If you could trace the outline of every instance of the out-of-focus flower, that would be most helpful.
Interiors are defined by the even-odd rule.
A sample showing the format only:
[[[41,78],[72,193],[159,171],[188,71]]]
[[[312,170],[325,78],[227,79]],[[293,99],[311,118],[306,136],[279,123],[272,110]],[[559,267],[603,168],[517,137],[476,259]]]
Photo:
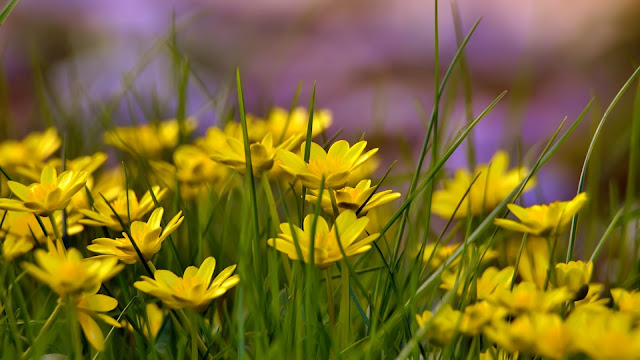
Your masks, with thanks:
[[[583,206],[587,200],[587,193],[580,193],[573,199],[569,201],[559,202],[554,202],[548,205],[535,205],[526,209],[514,204],[507,205],[509,209],[521,222],[508,219],[495,219],[494,222],[497,226],[510,230],[527,233],[539,236],[554,236],[563,232],[566,228],[573,217]]]
[[[514,360],[518,359],[518,353],[509,354],[506,350],[501,348],[497,349],[496,347],[492,347],[479,354],[479,360]]]
[[[637,359],[640,352],[640,329],[634,326],[633,319],[624,313],[607,310],[598,312],[586,311],[576,311],[570,314],[566,323],[573,333],[574,347],[579,351],[584,353],[592,359],[600,360],[617,359]]]
[[[283,108],[276,107],[271,110],[268,115],[265,122],[265,131],[272,134],[275,144],[281,143],[294,136],[302,135],[306,136],[309,118],[309,112],[306,108],[299,107],[293,110],[289,117],[289,111]],[[314,112],[312,127],[312,137],[316,136],[328,128],[332,122],[332,113],[328,110],[318,110]]]
[[[37,244],[46,244],[47,238],[44,233],[39,222],[32,213],[10,211],[5,214],[0,215],[0,218],[4,217],[0,231],[0,236],[3,240],[3,256],[9,261],[27,252]],[[52,220],[60,234],[62,230],[62,213],[55,213],[51,216],[42,218],[41,220],[51,240],[56,232],[53,227]],[[77,222],[81,219],[81,214],[69,214],[66,219],[67,225],[67,234],[72,235],[78,234],[83,230],[83,226]]]
[[[229,172],[226,167],[217,163],[210,158],[203,149],[192,145],[181,145],[174,153],[173,157],[177,172],[176,175],[180,183],[180,191],[181,197],[188,199],[192,199],[196,197],[208,188],[222,188],[224,179],[228,177]]]
[[[549,265],[549,249],[545,238],[534,236],[528,236],[519,261],[518,268],[518,275],[525,281],[534,283],[540,288],[544,287],[547,276],[547,272]],[[506,243],[506,247],[505,251],[507,256],[508,263],[515,265],[521,243],[521,239],[509,239]]]
[[[514,286],[512,290],[502,287],[495,290],[487,299],[493,303],[505,307],[511,314],[516,315],[535,312],[537,313],[548,312],[556,310],[564,303],[572,299],[574,295],[565,288],[550,289],[546,291],[539,289],[535,284],[527,282],[523,282]]]
[[[430,321],[432,321],[429,329],[426,334],[427,338],[432,338],[441,344],[448,344],[458,332],[459,333],[470,336],[474,336],[479,334],[485,326],[489,324],[492,320],[499,319],[505,315],[505,311],[486,302],[482,301],[468,306],[463,311],[455,310],[449,304],[445,304],[434,313],[427,311],[416,315],[416,319],[419,327],[423,327]]]
[[[440,244],[436,247],[437,243],[431,243],[424,246],[423,257],[423,262],[429,262],[428,266],[433,269],[442,266],[444,262],[452,256],[455,251],[459,248],[461,244],[454,244],[444,245]],[[488,250],[486,244],[479,247],[475,247],[475,245],[469,245],[468,252],[473,250],[480,254],[485,254],[481,260],[481,263],[486,263],[496,258],[498,254],[497,251],[489,248]],[[449,263],[450,268],[459,265],[460,257]],[[447,276],[451,275],[451,272],[447,272]]]
[[[640,319],[640,292],[635,291],[629,291],[625,289],[621,288],[615,288],[610,290],[614,303],[622,313],[629,314],[636,319]]]
[[[168,222],[164,230],[160,226],[164,209],[162,208],[156,208],[153,212],[147,222],[136,221],[131,224],[131,234],[145,261],[149,261],[161,248],[162,243],[182,222],[184,218],[181,211]],[[127,234],[123,232],[124,238],[109,239],[109,238],[96,238],[91,245],[87,246],[88,250],[102,255],[95,258],[108,257],[114,257],[125,263],[132,264],[140,260],[131,240]]]
[[[370,243],[376,239],[379,234],[373,234],[366,237],[362,235],[369,220],[365,217],[357,218],[354,212],[350,210],[346,210],[337,217],[334,225],[330,230],[325,219],[319,215],[316,221],[314,248],[314,265],[324,268],[343,258],[341,247],[347,257],[363,253],[371,248]],[[296,246],[296,241],[304,261],[309,262],[310,249],[312,237],[312,228],[315,215],[311,214],[305,217],[303,224],[304,230],[293,224],[283,222],[280,226],[281,232],[278,237],[268,239],[268,244],[278,250],[287,254],[290,259],[298,260],[299,256]]]
[[[9,180],[8,185],[11,190],[19,199],[0,199],[0,209],[30,212],[43,216],[50,216],[54,211],[64,209],[69,203],[72,196],[85,186],[87,177],[87,173],[83,171],[78,172],[70,171],[66,171],[58,176],[56,170],[51,166],[46,166],[42,171],[40,183],[35,183],[29,186]]]
[[[157,304],[153,303],[148,303],[145,307],[147,323],[144,316],[137,315],[136,317],[141,328],[142,332],[147,339],[152,338],[156,338],[158,333],[162,327],[163,323],[164,323],[165,313]],[[126,329],[132,332],[134,331],[133,326],[124,319],[121,324],[126,327]],[[151,337],[148,335],[151,334]]]
[[[180,123],[175,119],[155,123],[129,127],[118,127],[105,133],[104,138],[105,143],[115,146],[117,148],[133,155],[145,158],[157,158],[161,157],[164,151],[172,149],[177,146],[179,140],[180,130]],[[196,128],[197,124],[196,120],[192,118],[184,119],[184,127],[182,130],[185,135],[189,134]]]
[[[401,194],[390,190],[381,191],[373,194],[377,186],[371,186],[371,180],[362,180],[357,184],[355,188],[350,187],[346,187],[336,190],[324,190],[321,201],[321,207],[328,213],[333,213],[331,198],[329,191],[333,191],[339,213],[346,210],[357,211],[362,205],[366,203],[359,215],[366,215],[370,209],[386,204],[395,200],[401,196]],[[306,200],[315,204],[317,201],[318,190],[311,190],[311,194],[306,196]]]
[[[327,152],[319,145],[312,142],[310,148],[311,149],[308,163],[304,161],[303,155],[296,154],[290,151],[282,150],[277,150],[277,156],[282,161],[281,168],[298,179],[305,186],[311,189],[319,189],[323,177],[324,179],[324,187],[331,189],[338,189],[345,186],[349,177],[350,173],[366,162],[379,149],[375,148],[363,154],[367,141],[361,141],[351,146],[345,140],[341,140],[334,143]],[[301,154],[304,154],[306,143],[301,144]]]
[[[107,154],[100,152],[95,153],[95,154],[87,156],[83,156],[73,159],[67,159],[64,165],[64,170],[70,170],[76,172],[85,171],[89,176],[99,168],[107,159]],[[36,162],[32,162],[19,167],[16,171],[21,175],[29,179],[36,181],[39,179],[42,169],[45,165],[40,164]],[[63,172],[63,161],[59,158],[53,158],[46,163],[46,164],[54,167],[59,172]]]
[[[268,132],[261,141],[256,143],[250,144],[251,160],[251,164],[255,175],[259,176],[264,172],[269,170],[273,167],[276,151],[281,150],[289,150],[302,140],[302,136],[294,136],[283,142],[280,146],[274,147],[272,134]],[[240,173],[244,174],[246,167],[245,149],[243,141],[227,136],[226,139],[226,146],[220,146],[217,150],[212,153],[211,157],[218,162],[234,169]]]
[[[477,279],[475,286],[477,298],[481,300],[487,299],[493,293],[499,289],[509,289],[512,281],[514,268],[510,266],[500,270],[492,266],[484,270],[483,274]],[[457,279],[457,271],[447,271],[442,274],[442,283],[440,287],[444,289],[449,290],[453,288]],[[464,289],[463,282],[464,279],[460,279],[461,283],[457,290],[457,294],[461,295]],[[465,270],[463,268],[460,274],[465,274]],[[471,290],[473,284],[469,284]]]
[[[566,359],[573,351],[572,342],[573,338],[571,329],[565,324],[560,316],[556,314],[535,313],[520,316],[511,322],[505,320],[499,321],[495,321],[492,325],[485,328],[484,333],[488,338],[503,348],[511,352],[518,352],[541,356],[552,359]]]
[[[90,226],[106,226],[114,230],[119,231],[123,230],[118,218],[119,217],[126,225],[131,219],[131,222],[141,220],[143,216],[153,209],[155,205],[150,191],[147,191],[139,201],[134,191],[130,191],[119,194],[117,198],[108,204],[101,197],[94,202],[95,211],[80,208],[80,212],[88,218],[78,221],[82,224]],[[162,189],[156,185],[151,188],[157,201],[162,201],[168,189]],[[109,206],[110,204],[118,216],[117,218]]]
[[[103,195],[108,201],[112,201],[125,191],[125,186],[124,181],[125,177],[122,167],[115,167],[115,168],[104,171],[97,175],[89,177],[86,184],[86,189],[80,191],[73,196],[70,205],[70,211],[76,211],[82,209],[91,210],[91,203],[102,199]],[[91,202],[86,190],[87,188],[91,197]]]
[[[7,140],[0,143],[0,164],[6,171],[12,171],[19,166],[33,164],[41,164],[59,148],[61,144],[60,138],[56,129],[52,127],[42,132],[34,132],[30,134],[21,141],[11,140]]]
[[[118,303],[116,299],[109,296],[97,293],[99,285],[92,290],[71,298],[75,303],[77,319],[81,326],[82,330],[92,347],[98,351],[104,351],[104,336],[96,320],[100,320],[114,327],[120,328],[121,324],[111,317],[103,313],[116,309]],[[63,301],[62,297],[59,301]]]
[[[526,177],[528,173],[528,169],[524,167],[519,167],[509,170],[509,155],[503,151],[498,151],[492,158],[489,164],[481,164],[474,170],[473,175],[468,169],[459,169],[455,174],[454,178],[444,182],[444,188],[434,192],[432,202],[432,212],[444,218],[464,218],[468,215],[476,216],[489,213],[505,199]],[[535,185],[533,178],[526,185],[525,190],[529,189]],[[472,181],[477,177],[476,182]],[[459,209],[455,211],[459,204]],[[463,196],[468,192],[467,196]]]
[[[213,257],[207,257],[200,267],[190,266],[186,269],[182,278],[177,276],[173,272],[166,270],[158,270],[154,272],[154,280],[146,276],[142,276],[142,281],[135,282],[134,286],[138,289],[160,299],[168,308],[177,309],[188,307],[200,312],[204,311],[212,300],[225,294],[227,290],[235,286],[239,281],[239,275],[232,275],[237,265],[233,265],[226,268],[211,281],[215,267],[216,261]]]
[[[574,294],[590,282],[594,263],[590,262],[585,263],[581,261],[571,261],[568,263],[559,263],[555,265],[556,285],[560,287],[565,287]]]
[[[34,256],[37,265],[27,262],[22,263],[26,272],[47,285],[61,297],[77,294],[95,289],[103,282],[111,278],[121,271],[124,265],[118,263],[116,258],[101,259],[89,258],[84,260],[80,251],[74,248],[65,249],[60,241],[53,242],[49,241],[48,246],[48,251],[41,249],[35,249]]]

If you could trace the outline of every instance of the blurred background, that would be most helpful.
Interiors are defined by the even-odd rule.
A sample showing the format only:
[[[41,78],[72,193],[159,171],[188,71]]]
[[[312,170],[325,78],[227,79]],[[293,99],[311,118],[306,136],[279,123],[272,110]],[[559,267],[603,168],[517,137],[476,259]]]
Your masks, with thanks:
[[[434,104],[434,1],[419,0],[291,1],[171,0],[21,0],[0,30],[0,53],[3,71],[1,122],[4,132],[15,138],[53,122],[62,127],[69,121],[82,122],[88,130],[103,129],[105,116],[120,124],[175,117],[177,104],[176,83],[182,69],[189,69],[187,113],[198,117],[201,131],[221,120],[235,104],[235,68],[241,68],[248,111],[263,116],[271,106],[289,107],[301,83],[299,104],[308,106],[314,81],[318,81],[316,106],[332,110],[335,119],[329,135],[342,128],[347,139],[356,140],[365,132],[371,145],[381,147],[383,173],[394,158],[410,168],[425,136],[425,124]],[[564,200],[574,195],[579,172],[594,127],[612,98],[640,63],[640,3],[636,0],[599,1],[595,0],[483,0],[441,0],[438,13],[441,79],[459,44],[477,20],[481,20],[465,51],[465,66],[457,68],[442,102],[441,130],[449,139],[503,91],[510,92],[476,128],[472,137],[478,162],[487,162],[495,151],[504,147],[515,156],[519,147],[532,156],[539,152],[566,115],[573,122],[593,96],[596,100],[587,118],[560,153],[543,170],[538,201]],[[635,84],[614,111],[599,145],[606,148],[607,160],[598,162],[595,179],[606,190],[611,182],[623,186],[628,159],[628,140]],[[468,164],[464,146],[447,165],[448,170]],[[464,102],[469,93],[472,102]]]

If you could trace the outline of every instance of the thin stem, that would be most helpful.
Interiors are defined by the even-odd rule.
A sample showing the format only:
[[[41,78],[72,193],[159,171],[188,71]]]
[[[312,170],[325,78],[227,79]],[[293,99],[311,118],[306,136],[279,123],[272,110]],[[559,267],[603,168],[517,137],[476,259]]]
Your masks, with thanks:
[[[60,301],[47,320],[34,340],[32,344],[40,344],[42,336],[50,329],[53,324],[56,317],[60,311],[62,307],[62,303]],[[23,354],[21,358],[26,359],[30,357],[32,350],[31,345]]]

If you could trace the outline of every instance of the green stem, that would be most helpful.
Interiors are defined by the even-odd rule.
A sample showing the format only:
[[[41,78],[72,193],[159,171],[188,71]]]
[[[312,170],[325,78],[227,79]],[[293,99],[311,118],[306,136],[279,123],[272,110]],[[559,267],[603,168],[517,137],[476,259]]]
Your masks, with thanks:
[[[58,304],[47,320],[34,340],[32,344],[40,344],[42,336],[47,333],[53,324],[56,317],[63,305],[59,302]],[[21,359],[26,359],[30,357],[32,350],[31,345],[22,355]]]
[[[334,298],[333,291],[332,280],[329,268],[328,267],[325,271],[326,284],[327,294],[327,298],[328,310],[330,327],[332,330],[335,326],[335,311]]]

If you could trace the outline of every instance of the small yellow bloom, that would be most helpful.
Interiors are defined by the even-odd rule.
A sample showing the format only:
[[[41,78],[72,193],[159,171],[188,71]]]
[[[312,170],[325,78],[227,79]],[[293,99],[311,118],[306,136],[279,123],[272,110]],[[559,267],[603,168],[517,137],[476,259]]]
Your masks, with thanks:
[[[299,180],[305,186],[311,189],[319,189],[322,179],[324,176],[324,187],[331,189],[338,189],[345,186],[349,177],[350,173],[363,164],[376,153],[378,149],[376,148],[362,154],[368,142],[362,141],[350,146],[347,141],[341,140],[334,143],[327,152],[319,145],[315,143],[311,142],[309,162],[305,162],[303,156],[284,150],[278,150],[277,154],[282,163],[281,168]],[[301,154],[304,154],[305,142],[301,146]]]
[[[229,172],[226,167],[219,164],[212,160],[203,149],[192,145],[181,145],[174,153],[173,157],[176,168],[176,174],[177,178],[180,182],[180,192],[182,198],[190,199],[194,199],[205,190],[212,187],[219,189],[223,186],[224,181],[228,176]]]
[[[610,291],[615,305],[617,306],[620,312],[631,315],[635,319],[640,319],[640,292],[635,291],[629,291],[625,289],[621,288],[615,288]]]
[[[596,312],[586,311],[577,311],[572,313],[567,320],[567,324],[573,333],[574,347],[588,356],[592,359],[598,360],[621,359],[638,359],[640,352],[640,329],[634,326],[632,318],[621,312],[614,312],[610,310]]]
[[[71,197],[85,186],[87,177],[87,173],[83,171],[78,172],[66,171],[58,176],[56,170],[51,166],[46,166],[42,171],[40,183],[35,183],[29,186],[9,180],[8,185],[11,190],[19,199],[0,199],[0,209],[29,212],[44,216],[50,216],[54,211],[64,209],[71,202]]]
[[[388,190],[381,191],[371,195],[377,187],[371,185],[371,180],[362,180],[357,184],[355,188],[351,187],[346,187],[336,190],[324,190],[321,202],[322,209],[329,213],[333,213],[331,197],[328,191],[333,191],[339,212],[346,210],[356,211],[367,201],[365,206],[359,214],[366,215],[370,209],[386,204],[395,200],[402,194]],[[315,204],[317,201],[318,190],[311,190],[311,194],[306,196],[306,200]]]
[[[164,210],[158,207],[151,215],[147,222],[136,221],[131,224],[131,234],[145,261],[149,261],[161,248],[162,243],[182,222],[184,218],[181,211],[171,219],[163,231],[160,224]],[[96,257],[114,257],[125,263],[130,264],[136,263],[140,260],[131,240],[127,234],[123,231],[124,238],[109,239],[109,238],[96,238],[91,245],[87,246],[87,250],[104,255]]]
[[[48,251],[41,249],[35,249],[34,257],[38,266],[27,262],[22,263],[26,272],[47,285],[61,297],[86,292],[100,286],[101,283],[111,278],[121,271],[124,265],[117,263],[117,258],[101,259],[89,258],[84,260],[79,250],[72,248],[66,250],[59,240],[55,245],[49,240]]]
[[[137,315],[136,317],[138,321],[137,323],[141,325],[141,329],[145,337],[148,339],[150,338],[149,331],[151,332],[151,338],[156,338],[163,325],[166,312],[161,309],[157,304],[153,303],[149,303],[145,306],[146,316],[148,320],[148,324],[143,316]],[[126,329],[133,333],[134,327],[125,320],[122,320],[122,325],[126,327]]]
[[[97,294],[99,287],[98,285],[95,289],[71,298],[75,303],[77,315],[77,319],[85,336],[93,348],[99,351],[104,351],[104,336],[96,320],[100,320],[114,327],[120,328],[121,324],[111,317],[103,313],[116,309],[118,303],[117,300],[107,295]]]
[[[539,288],[543,288],[547,277],[547,272],[549,265],[549,251],[546,239],[541,237],[533,236],[528,236],[520,258],[518,269],[518,276],[525,281],[535,283]],[[510,239],[506,242],[505,247],[508,263],[515,265],[522,239]]]
[[[83,156],[73,159],[67,159],[64,165],[64,169],[76,172],[85,171],[89,176],[97,170],[107,159],[107,154],[100,152],[94,154],[89,156]],[[18,168],[17,173],[31,180],[36,181],[38,180],[44,166],[49,165],[54,167],[59,172],[63,172],[63,163],[61,158],[53,158],[44,165],[35,162],[31,162]]]
[[[494,155],[489,164],[482,164],[477,167],[473,174],[467,169],[459,169],[455,174],[454,178],[444,182],[444,188],[434,192],[432,202],[432,212],[444,218],[464,218],[468,215],[478,215],[487,214],[500,204],[526,177],[528,173],[527,167],[520,167],[509,170],[509,155],[503,151],[499,151]],[[525,187],[526,191],[534,186],[535,182],[532,178]],[[458,211],[454,212],[459,203]],[[469,193],[464,197],[468,189]],[[473,182],[477,175],[477,180]]]
[[[49,128],[43,132],[34,132],[30,134],[21,141],[9,140],[0,143],[0,164],[6,171],[13,171],[16,167],[31,164],[41,164],[60,147],[61,141],[56,128]]]
[[[154,274],[155,280],[143,275],[141,281],[134,282],[134,286],[138,289],[160,299],[168,308],[177,309],[188,307],[200,312],[204,311],[212,300],[225,294],[227,290],[235,286],[239,281],[239,275],[232,275],[237,265],[233,265],[226,268],[211,282],[216,262],[212,256],[205,259],[200,268],[194,266],[190,266],[186,269],[182,278],[167,270],[157,270]]]
[[[586,193],[580,193],[573,200],[562,202],[554,202],[548,205],[537,205],[527,208],[523,208],[514,204],[509,204],[507,208],[522,222],[518,222],[508,219],[495,219],[494,222],[497,226],[510,230],[528,233],[539,236],[554,236],[564,231],[573,217],[583,206],[587,202],[587,197]]]
[[[379,234],[374,234],[366,237],[362,236],[369,219],[365,217],[357,218],[354,212],[350,210],[346,210],[337,217],[334,225],[330,230],[324,218],[319,216],[316,223],[314,249],[314,264],[320,267],[326,267],[343,258],[340,247],[341,245],[347,257],[363,253],[371,248],[370,243],[377,238]],[[304,261],[308,263],[310,253],[312,224],[315,216],[311,214],[306,216],[303,223],[304,230],[293,224],[285,223],[280,224],[281,233],[275,238],[268,239],[268,244],[277,250],[286,253],[290,259],[295,260],[299,259],[295,244],[297,240]]]
[[[136,156],[140,156],[146,158],[157,158],[161,157],[164,151],[172,149],[178,144],[180,131],[180,123],[175,119],[152,124],[145,124],[137,126],[127,127],[118,127],[105,133],[104,138],[105,143],[112,145],[119,149]],[[197,124],[196,120],[192,118],[187,118],[184,122],[184,133],[189,134],[196,128]]]
[[[273,167],[276,151],[281,150],[289,150],[302,140],[302,136],[293,136],[279,146],[274,147],[272,134],[268,132],[261,141],[256,143],[250,144],[251,162],[254,174],[259,177],[263,172],[270,170]],[[211,154],[213,160],[232,168],[239,172],[240,174],[244,174],[246,167],[245,149],[243,141],[227,135],[226,140],[226,145],[220,144],[218,149]]]
[[[276,107],[271,110],[268,115],[265,122],[266,131],[272,134],[275,144],[298,135],[306,136],[308,126],[309,112],[307,109],[301,107],[295,108],[290,117],[287,109]],[[312,137],[319,134],[330,126],[332,122],[332,113],[328,110],[318,110],[314,112],[312,127]]]
[[[27,252],[33,248],[36,243],[42,244],[46,244],[47,238],[41,228],[41,227],[33,213],[9,211],[5,215],[1,213],[0,218],[4,217],[4,221],[0,230],[0,238],[4,238],[3,245],[3,255],[9,261]],[[44,226],[50,239],[54,238],[55,231],[52,225],[52,219],[60,232],[62,228],[62,213],[55,213],[51,216],[47,217],[41,219]],[[79,233],[83,230],[83,226],[78,223],[81,216],[80,214],[71,214],[67,216],[67,234],[74,235]]]
[[[108,201],[112,201],[125,191],[125,186],[124,181],[125,177],[122,167],[114,167],[95,176],[89,176],[86,185],[86,189],[80,191],[73,196],[70,205],[70,211],[77,211],[81,209],[91,210],[90,200],[86,190],[87,188],[94,202],[101,200],[103,195]]]
[[[131,222],[141,220],[150,211],[156,207],[150,191],[147,191],[139,201],[134,191],[130,190],[127,192],[120,193],[117,198],[109,203],[118,215],[117,218],[114,213],[102,197],[95,199],[94,205],[95,211],[84,209],[78,210],[88,218],[78,221],[82,224],[90,226],[106,226],[114,230],[119,231],[123,230],[118,218],[119,216],[126,225],[130,218]],[[157,201],[162,201],[168,189],[162,189],[156,185],[151,188]]]
[[[491,294],[500,289],[504,289],[509,290],[513,276],[514,268],[510,266],[500,270],[492,266],[493,267],[488,267],[478,279],[475,285],[476,289],[476,295],[478,299],[483,300],[489,298]],[[446,271],[442,275],[442,284],[439,286],[444,289],[449,290],[453,288],[455,284],[458,272]],[[464,288],[462,285],[464,279],[460,279],[461,283],[457,290],[457,295],[462,295]],[[466,271],[463,269],[461,273],[463,277]],[[472,288],[473,284],[470,283],[468,287]]]
[[[571,261],[568,263],[559,263],[555,265],[556,285],[560,287],[566,287],[571,292],[575,294],[583,287],[589,284],[592,275],[593,263],[589,262],[585,263],[581,261]]]
[[[549,289],[546,292],[538,288],[535,284],[527,282],[523,282],[514,286],[512,291],[507,288],[497,288],[487,299],[497,305],[505,307],[511,314],[516,315],[529,312],[534,312],[538,313],[554,311],[558,309],[564,303],[572,299],[574,294],[570,293],[566,288]]]
[[[552,359],[566,359],[568,355],[572,354],[573,350],[572,344],[573,338],[571,329],[565,324],[560,316],[556,314],[535,313],[517,317],[514,321],[508,322],[504,320],[496,321],[490,326],[485,328],[484,333],[488,338],[503,348],[510,352],[518,352],[541,356]]]

